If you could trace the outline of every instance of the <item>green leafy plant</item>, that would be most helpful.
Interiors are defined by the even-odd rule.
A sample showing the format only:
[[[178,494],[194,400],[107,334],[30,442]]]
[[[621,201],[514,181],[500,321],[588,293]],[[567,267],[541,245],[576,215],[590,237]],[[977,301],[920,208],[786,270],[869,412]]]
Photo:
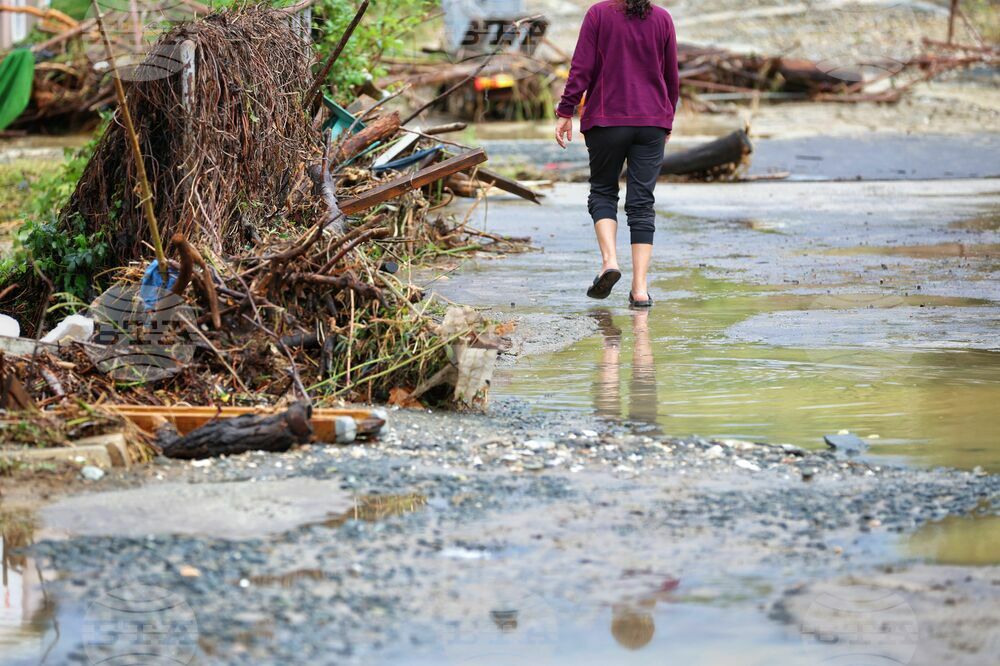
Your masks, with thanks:
[[[372,3],[338,60],[330,75],[328,83],[338,102],[349,103],[354,97],[353,88],[385,75],[386,70],[380,63],[382,56],[403,53],[406,45],[404,37],[411,35],[437,3],[433,0],[381,0]],[[320,56],[325,56],[333,50],[361,4],[352,0],[319,0],[314,6],[314,21],[319,31],[314,47]]]
[[[54,217],[42,222],[30,219],[18,232],[17,241],[19,246],[17,253],[23,257],[25,264],[29,263],[28,256],[35,262],[38,269],[51,280],[56,288],[80,298],[86,297],[95,269],[103,263],[109,249],[103,231],[88,235],[83,219],[76,215],[62,224]]]
[[[85,298],[96,267],[101,265],[109,249],[103,232],[89,233],[82,219],[77,217],[59,222],[59,213],[73,192],[103,132],[103,127],[92,140],[78,150],[67,150],[67,161],[57,170],[41,177],[32,189],[39,194],[27,202],[23,213],[27,221],[14,233],[14,251],[12,256],[0,263],[0,282],[6,283],[13,277],[32,271],[31,261],[52,281],[56,289],[80,298]]]

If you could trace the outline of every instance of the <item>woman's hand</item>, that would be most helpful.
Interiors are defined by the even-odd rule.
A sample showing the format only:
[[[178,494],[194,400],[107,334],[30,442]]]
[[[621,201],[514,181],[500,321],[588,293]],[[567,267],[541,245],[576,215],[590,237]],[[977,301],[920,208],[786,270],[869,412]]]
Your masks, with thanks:
[[[566,149],[566,144],[572,141],[572,118],[560,117],[556,124],[555,133],[557,142],[562,148]]]

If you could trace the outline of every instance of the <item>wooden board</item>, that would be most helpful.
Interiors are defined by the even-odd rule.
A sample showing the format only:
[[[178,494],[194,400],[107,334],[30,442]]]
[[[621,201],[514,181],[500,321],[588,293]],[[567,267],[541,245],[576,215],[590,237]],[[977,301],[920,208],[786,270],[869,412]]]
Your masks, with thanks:
[[[340,202],[340,208],[343,213],[348,215],[357,213],[399,196],[405,193],[444,178],[454,173],[468,169],[487,160],[485,149],[479,148],[426,167],[410,175],[405,175],[371,189],[355,198]]]

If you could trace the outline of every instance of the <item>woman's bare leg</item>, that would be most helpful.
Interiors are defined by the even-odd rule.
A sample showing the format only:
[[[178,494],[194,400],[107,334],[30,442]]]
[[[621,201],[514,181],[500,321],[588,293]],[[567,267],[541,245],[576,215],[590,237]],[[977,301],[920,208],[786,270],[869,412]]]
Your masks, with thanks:
[[[653,248],[652,244],[639,243],[631,244],[633,270],[632,268],[632,284],[631,291],[633,299],[637,301],[643,301],[648,299],[647,276]]]
[[[609,218],[604,218],[598,220],[595,224],[595,229],[602,258],[602,273],[610,269],[619,269],[617,257],[616,238],[618,225],[616,220]]]

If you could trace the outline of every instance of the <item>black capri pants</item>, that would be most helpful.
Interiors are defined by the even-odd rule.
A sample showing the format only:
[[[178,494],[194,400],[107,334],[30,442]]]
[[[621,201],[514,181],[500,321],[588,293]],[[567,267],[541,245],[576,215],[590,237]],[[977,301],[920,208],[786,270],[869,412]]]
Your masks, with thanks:
[[[589,154],[590,174],[590,193],[588,199],[588,210],[594,222],[607,218],[617,220],[619,180],[623,165],[627,161],[626,195],[625,208],[632,244],[652,244],[655,226],[654,197],[653,193],[663,158],[666,139],[670,131],[664,128],[648,126],[598,126],[590,128],[584,135]]]

